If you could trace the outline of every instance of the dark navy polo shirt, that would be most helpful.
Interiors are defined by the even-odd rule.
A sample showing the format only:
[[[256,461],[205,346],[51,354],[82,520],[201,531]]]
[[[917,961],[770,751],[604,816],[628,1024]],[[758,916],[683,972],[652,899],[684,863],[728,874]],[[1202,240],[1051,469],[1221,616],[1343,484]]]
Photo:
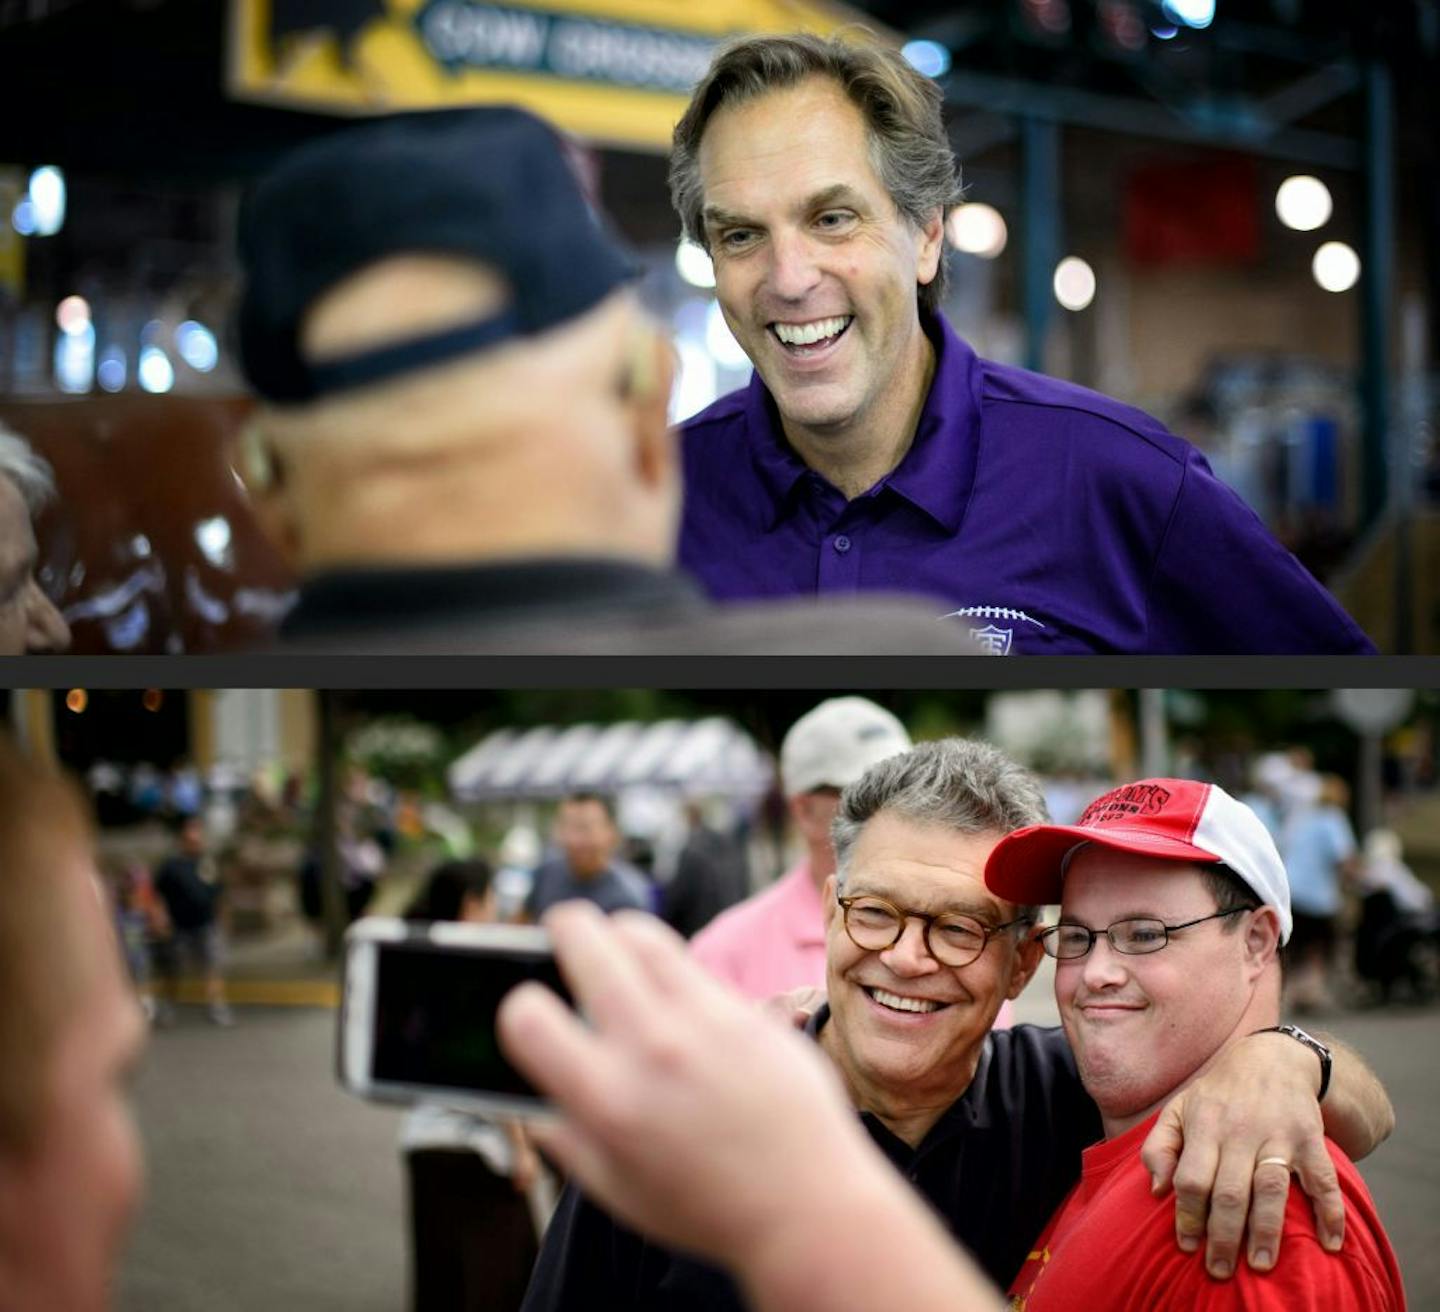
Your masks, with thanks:
[[[758,375],[684,424],[685,503],[679,563],[718,599],[885,590],[920,595],[996,653],[1372,653],[1374,646],[1325,589],[1276,541],[1250,508],[1213,474],[1201,453],[1142,412],[1076,385],[980,359],[941,317],[925,322],[937,354],[936,372],[911,447],[897,468],[853,501],[805,465],[785,441],[772,397]]]
[[[968,1249],[998,1288],[1007,1289],[1056,1208],[1079,1178],[1082,1150],[1103,1137],[1099,1111],[1080,1085],[1074,1058],[1060,1029],[1023,1025],[989,1034],[970,1086],[913,1149],[868,1112],[860,1118],[876,1144],[937,1212],[953,1236]],[[616,1221],[572,1186],[567,1187],[546,1234],[522,1312],[585,1312],[598,1307],[622,1307],[634,1312],[741,1312],[745,1304],[731,1277],[701,1259],[658,1246]],[[806,1026],[813,1035],[829,1020],[825,1005]]]

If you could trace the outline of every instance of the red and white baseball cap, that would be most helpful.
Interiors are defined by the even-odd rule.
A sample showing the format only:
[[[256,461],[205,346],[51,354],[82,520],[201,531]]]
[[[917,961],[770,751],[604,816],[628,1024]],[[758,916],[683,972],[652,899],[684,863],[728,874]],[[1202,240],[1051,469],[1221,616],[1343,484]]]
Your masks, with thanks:
[[[1279,917],[1282,943],[1289,940],[1292,924],[1288,879],[1273,838],[1254,811],[1215,785],[1188,780],[1155,777],[1119,787],[1091,802],[1075,825],[1033,825],[1012,832],[995,847],[985,866],[985,882],[992,891],[1016,904],[1051,904],[1060,902],[1065,869],[1074,850],[1087,843],[1179,862],[1222,863],[1242,879],[1263,903],[1273,908]]]

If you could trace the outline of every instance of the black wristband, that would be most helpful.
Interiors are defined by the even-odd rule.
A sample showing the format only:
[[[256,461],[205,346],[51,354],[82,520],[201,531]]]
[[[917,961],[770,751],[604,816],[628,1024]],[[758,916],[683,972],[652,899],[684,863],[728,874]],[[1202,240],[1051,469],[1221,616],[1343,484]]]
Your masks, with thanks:
[[[1321,1080],[1317,1096],[1317,1102],[1322,1101],[1327,1093],[1331,1077],[1332,1063],[1332,1055],[1329,1048],[1304,1030],[1293,1024],[1281,1024],[1275,1026],[1265,1027],[1251,1033],[1258,1034],[1271,1032],[1285,1034],[1310,1049],[1319,1058],[1321,1069]]]

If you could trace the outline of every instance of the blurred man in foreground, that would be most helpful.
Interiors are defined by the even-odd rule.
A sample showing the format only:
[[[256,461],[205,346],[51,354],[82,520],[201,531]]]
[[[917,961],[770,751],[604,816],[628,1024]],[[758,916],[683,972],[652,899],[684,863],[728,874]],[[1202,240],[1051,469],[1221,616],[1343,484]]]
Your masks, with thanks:
[[[245,470],[264,520],[303,578],[300,597],[280,636],[292,651],[623,653],[963,651],[970,648],[922,609],[856,602],[839,610],[787,603],[716,612],[672,566],[680,492],[675,440],[666,427],[672,355],[635,298],[630,261],[590,214],[558,137],[539,120],[516,108],[490,107],[392,116],[306,144],[286,159],[248,196],[240,221],[240,250],[247,281],[238,327],[243,368],[263,400]]]
[[[146,1024],[128,983],[99,889],[85,807],[67,783],[21,757],[0,738],[0,1307],[19,1312],[100,1312],[109,1306],[109,1285],[141,1188],[141,1151],[124,1092],[127,1076],[143,1044]]]
[[[948,738],[881,761],[843,792],[834,829],[837,869],[825,886],[828,999],[808,1027],[837,1069],[871,1139],[940,1214],[994,1282],[1008,1287],[1048,1218],[1079,1176],[1082,1151],[1102,1136],[1101,1116],[1081,1085],[1062,1031],[1027,1025],[991,1032],[1003,1000],[1016,997],[1038,966],[1041,949],[1030,933],[1035,908],[994,895],[982,882],[986,858],[1009,832],[1044,821],[1043,795],[1033,775],[987,744]],[[1296,1042],[1259,1036],[1241,1040],[1170,1114],[1151,1148],[1158,1174],[1167,1179],[1178,1155],[1176,1224],[1187,1245],[1200,1242],[1215,1180],[1228,1187],[1214,1199],[1209,1220],[1212,1270],[1233,1269],[1248,1206],[1250,1177],[1263,1143],[1285,1143],[1330,1234],[1344,1228],[1333,1169],[1322,1147],[1311,1054]],[[570,1312],[588,1306],[595,1288],[623,1289],[634,1309],[739,1308],[739,1295],[721,1272],[624,1229],[573,1188],[563,1197],[543,1247],[525,1306],[529,1312]],[[1385,1094],[1354,1058],[1342,1053],[1325,1114],[1336,1134],[1366,1152],[1384,1135]],[[1253,1218],[1257,1243],[1274,1250],[1280,1219],[1261,1209]]]
[[[0,424],[0,655],[64,651],[70,646],[69,627],[35,577],[38,550],[32,519],[55,494],[54,476],[48,463],[36,454],[23,439]]]
[[[1363,1180],[1343,1152],[1327,1140],[1325,1146],[1343,1191],[1347,1220],[1343,1249],[1327,1255],[1310,1210],[1298,1196],[1287,1198],[1290,1171],[1297,1166],[1286,1141],[1262,1142],[1254,1170],[1255,1209],[1283,1214],[1283,1249],[1251,1256],[1228,1283],[1217,1286],[1199,1256],[1176,1248],[1169,1205],[1154,1196],[1141,1149],[1164,1104],[1188,1089],[1248,1035],[1269,1042],[1296,1040],[1312,1050],[1317,1096],[1323,1105],[1331,1073],[1331,1053],[1295,1027],[1280,1027],[1281,949],[1291,933],[1291,908],[1285,867],[1260,818],[1216,786],[1186,780],[1149,778],[1097,798],[1075,826],[1037,825],[1011,834],[994,849],[985,867],[986,885],[1001,897],[1061,905],[1060,921],[1040,934],[1045,951],[1056,958],[1055,995],[1085,1089],[1100,1107],[1106,1141],[1085,1151],[1082,1179],[1052,1218],[1013,1285],[1014,1307],[1031,1312],[1078,1308],[1157,1312],[1171,1307],[1401,1310],[1406,1305],[1396,1261]]]

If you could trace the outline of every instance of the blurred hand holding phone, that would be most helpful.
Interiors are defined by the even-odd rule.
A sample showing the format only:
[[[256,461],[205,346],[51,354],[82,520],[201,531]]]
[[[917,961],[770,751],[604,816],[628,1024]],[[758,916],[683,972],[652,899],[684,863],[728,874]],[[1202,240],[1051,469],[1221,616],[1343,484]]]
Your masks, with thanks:
[[[425,1101],[481,1115],[532,1117],[545,1114],[549,1105],[505,1057],[495,1032],[498,1004],[513,987],[528,980],[542,983],[568,1002],[569,995],[555,962],[548,933],[540,927],[449,922],[421,923],[374,917],[357,921],[347,935],[338,1043],[338,1074],[343,1087],[366,1099],[405,1104]]]

